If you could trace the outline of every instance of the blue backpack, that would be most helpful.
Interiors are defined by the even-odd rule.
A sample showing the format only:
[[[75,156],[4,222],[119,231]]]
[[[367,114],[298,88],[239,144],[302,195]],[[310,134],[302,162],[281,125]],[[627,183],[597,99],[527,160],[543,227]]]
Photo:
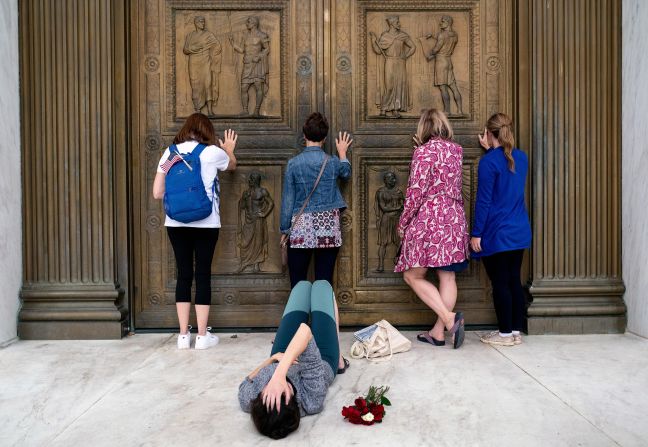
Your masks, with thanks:
[[[175,156],[181,155],[185,162],[179,161],[172,165],[166,175],[165,184],[164,206],[166,215],[179,222],[186,223],[194,222],[207,218],[212,213],[213,205],[212,201],[208,198],[201,175],[200,155],[206,147],[204,144],[198,144],[190,154],[180,154],[175,144],[170,147],[169,161]],[[213,185],[214,197],[216,200],[216,178]]]

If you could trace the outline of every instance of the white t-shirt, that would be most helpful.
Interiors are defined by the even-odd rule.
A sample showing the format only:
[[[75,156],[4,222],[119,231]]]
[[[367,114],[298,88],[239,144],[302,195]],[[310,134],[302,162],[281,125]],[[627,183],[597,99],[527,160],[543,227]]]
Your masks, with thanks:
[[[224,150],[214,145],[206,147],[200,155],[201,173],[202,180],[208,197],[214,204],[211,215],[204,219],[189,223],[181,223],[166,216],[165,226],[172,227],[221,228],[219,209],[218,182],[218,171],[222,171],[226,170],[229,163],[229,157]],[[198,144],[196,141],[188,141],[175,145],[181,154],[191,153]],[[164,173],[160,166],[167,160],[170,154],[169,147],[164,152],[158,164],[157,173]],[[213,191],[214,182],[216,182],[216,188],[217,194],[214,198]]]

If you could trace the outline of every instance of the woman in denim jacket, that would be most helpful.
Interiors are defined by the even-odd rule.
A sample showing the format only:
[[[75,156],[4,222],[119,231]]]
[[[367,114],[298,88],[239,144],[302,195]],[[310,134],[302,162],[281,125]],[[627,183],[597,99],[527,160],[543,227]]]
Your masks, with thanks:
[[[351,177],[351,165],[346,156],[348,148],[352,142],[351,135],[341,132],[336,140],[336,148],[339,156],[329,156],[322,150],[329,128],[327,120],[322,114],[315,112],[310,115],[302,127],[307,146],[301,153],[288,161],[283,186],[280,230],[282,234],[281,243],[288,244],[288,266],[291,284],[291,289],[299,282],[307,279],[307,272],[311,257],[314,257],[315,276],[314,280],[325,280],[332,284],[334,267],[339,248],[342,244],[340,221],[340,212],[348,206],[342,197],[337,181],[338,178],[345,180]],[[326,165],[319,182],[301,215],[299,214],[308,196],[311,192],[324,162]],[[344,373],[345,363],[340,355],[340,370]],[[339,321],[337,303],[335,307],[336,321]]]

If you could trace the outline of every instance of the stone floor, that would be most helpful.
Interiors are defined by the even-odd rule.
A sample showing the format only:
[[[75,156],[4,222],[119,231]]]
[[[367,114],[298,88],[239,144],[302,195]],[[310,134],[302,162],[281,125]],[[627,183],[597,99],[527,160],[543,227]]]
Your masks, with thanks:
[[[526,336],[522,346],[495,349],[479,342],[477,333],[468,333],[465,346],[457,351],[414,342],[412,350],[380,365],[354,360],[347,374],[338,376],[328,394],[324,413],[303,419],[299,430],[279,445],[337,446],[354,445],[392,446],[647,446],[648,438],[648,341],[631,335],[583,336]],[[0,350],[0,446],[242,446],[274,444],[256,433],[249,416],[238,409],[237,388],[242,378],[269,353],[271,333],[221,334],[221,345],[208,351],[176,351],[175,337],[169,334],[136,335],[120,341],[20,341]],[[351,425],[342,419],[340,409],[373,384],[389,384],[392,404],[382,424],[369,427]],[[350,346],[351,333],[342,333],[343,346]],[[413,340],[415,333],[405,333]]]

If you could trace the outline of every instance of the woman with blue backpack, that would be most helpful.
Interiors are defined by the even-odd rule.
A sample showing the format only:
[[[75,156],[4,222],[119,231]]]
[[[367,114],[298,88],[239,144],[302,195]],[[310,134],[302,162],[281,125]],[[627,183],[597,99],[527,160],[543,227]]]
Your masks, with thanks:
[[[218,344],[218,337],[210,332],[207,324],[211,299],[211,265],[221,225],[219,210],[220,191],[217,171],[233,170],[237,167],[234,152],[238,136],[232,129],[224,131],[224,140],[219,139],[216,147],[216,133],[210,120],[202,113],[194,113],[187,120],[175,137],[171,146],[166,149],[159,162],[153,186],[154,199],[163,199],[166,217],[165,224],[175,257],[177,266],[176,303],[180,331],[177,341],[177,349],[189,349],[191,344],[189,320],[191,301],[191,288],[194,275],[194,261],[196,283],[195,306],[198,328],[194,349],[206,349]]]

